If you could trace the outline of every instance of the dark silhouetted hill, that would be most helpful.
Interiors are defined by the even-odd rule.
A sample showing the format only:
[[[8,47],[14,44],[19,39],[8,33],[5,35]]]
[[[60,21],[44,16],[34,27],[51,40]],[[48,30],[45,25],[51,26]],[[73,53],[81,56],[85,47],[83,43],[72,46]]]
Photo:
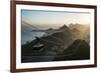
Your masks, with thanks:
[[[62,52],[61,53],[57,55],[57,58],[56,56],[54,60],[79,60],[90,59],[90,48],[88,44],[85,40],[75,40],[71,45]]]

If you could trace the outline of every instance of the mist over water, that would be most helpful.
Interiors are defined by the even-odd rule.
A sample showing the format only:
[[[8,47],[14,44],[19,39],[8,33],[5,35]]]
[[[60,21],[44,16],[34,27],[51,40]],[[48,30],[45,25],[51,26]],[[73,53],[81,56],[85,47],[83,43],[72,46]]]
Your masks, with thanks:
[[[40,32],[32,31],[33,32],[29,31],[27,32],[25,33],[27,34],[22,33],[21,38],[22,36],[21,41],[21,45],[26,44],[28,42],[30,42],[36,38],[34,37],[42,37],[45,33],[46,32],[42,32],[38,31]]]

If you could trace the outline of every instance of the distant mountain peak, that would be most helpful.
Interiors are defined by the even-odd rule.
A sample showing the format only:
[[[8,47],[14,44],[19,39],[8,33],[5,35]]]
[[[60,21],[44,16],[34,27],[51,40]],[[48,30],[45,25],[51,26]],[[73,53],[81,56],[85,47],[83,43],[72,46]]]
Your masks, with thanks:
[[[69,27],[68,26],[64,24],[61,28],[60,26],[60,29],[69,29]]]

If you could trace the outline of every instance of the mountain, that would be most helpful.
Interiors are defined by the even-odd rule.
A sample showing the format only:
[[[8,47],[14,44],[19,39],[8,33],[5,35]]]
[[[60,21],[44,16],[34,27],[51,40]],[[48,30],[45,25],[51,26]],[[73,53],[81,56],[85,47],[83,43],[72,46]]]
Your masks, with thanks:
[[[90,59],[90,48],[87,42],[84,40],[76,39],[78,40],[76,40],[67,48],[62,52],[57,55],[54,60],[56,60],[54,61],[58,60],[56,61],[61,60],[59,61],[63,60],[61,61],[66,60],[77,60]]]
[[[83,24],[70,24],[69,27],[76,39],[81,39],[87,41],[85,42],[89,42],[90,36],[89,38],[90,34],[90,29],[89,25]]]
[[[21,31],[23,35],[26,31],[26,33],[32,31],[33,29],[37,29],[35,27],[28,23],[24,21],[22,21],[21,26]]]
[[[86,26],[78,24],[76,25],[73,24],[69,26],[65,25],[62,26],[57,29],[53,29],[51,28],[46,30],[42,30],[45,31],[49,32],[45,34],[47,35],[39,37],[37,36],[36,35],[35,40],[32,40],[21,46],[22,50],[21,48],[22,56],[22,62],[33,62],[48,61],[54,61],[58,60],[56,61],[63,60],[74,60],[89,59],[89,50],[90,52],[89,48],[90,48],[88,44],[89,42],[87,44],[87,40],[89,40],[89,28]],[[33,57],[27,61],[27,57],[30,58],[28,57]],[[41,59],[37,59],[38,57],[36,56],[41,56]]]
[[[69,27],[68,26],[64,24],[64,25],[59,28],[58,30],[59,30],[66,31],[64,30],[70,31]]]

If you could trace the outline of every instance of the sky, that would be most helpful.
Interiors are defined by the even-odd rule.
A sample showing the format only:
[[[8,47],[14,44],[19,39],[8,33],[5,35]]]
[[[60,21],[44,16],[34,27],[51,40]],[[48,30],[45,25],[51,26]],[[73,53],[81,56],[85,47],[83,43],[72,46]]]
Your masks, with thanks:
[[[42,11],[38,10],[21,10],[21,15],[22,21],[28,22],[28,23],[37,27],[42,27],[40,28],[45,27],[43,28],[47,27],[51,27],[51,28],[55,27],[59,27],[65,24],[66,25],[68,25],[72,23],[74,24],[78,23],[79,24],[90,24],[90,14],[88,13],[82,13],[76,12],[78,13],[73,12],[59,11],[46,11],[40,10]]]

